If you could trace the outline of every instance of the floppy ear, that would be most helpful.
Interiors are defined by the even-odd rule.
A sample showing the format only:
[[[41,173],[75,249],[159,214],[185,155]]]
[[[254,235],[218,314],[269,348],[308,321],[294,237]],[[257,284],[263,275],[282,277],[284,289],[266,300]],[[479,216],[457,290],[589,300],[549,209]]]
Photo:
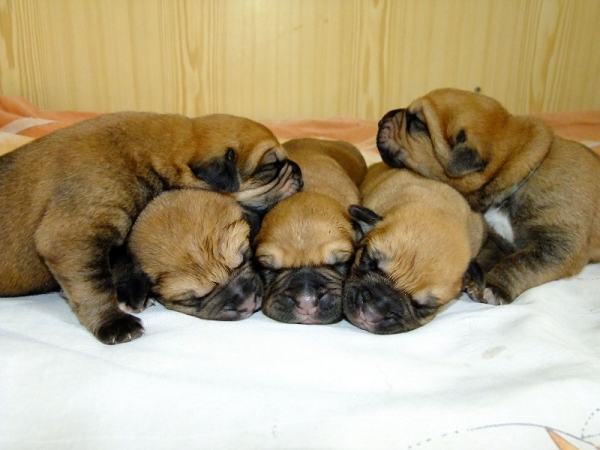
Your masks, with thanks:
[[[349,205],[348,211],[352,219],[353,226],[357,234],[357,241],[360,241],[378,222],[382,220],[382,217],[377,214],[373,211],[365,207],[357,205]]]
[[[466,133],[462,128],[457,135],[445,170],[450,177],[459,177],[474,172],[482,171],[485,167],[485,163],[476,149],[468,145]]]

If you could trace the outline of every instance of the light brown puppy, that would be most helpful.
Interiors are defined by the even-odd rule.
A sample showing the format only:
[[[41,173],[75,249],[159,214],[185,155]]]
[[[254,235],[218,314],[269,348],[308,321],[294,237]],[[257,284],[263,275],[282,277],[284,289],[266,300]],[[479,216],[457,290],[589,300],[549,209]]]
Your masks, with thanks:
[[[256,254],[265,283],[265,295],[262,308],[266,315],[278,321],[289,323],[326,324],[342,320],[342,288],[355,248],[355,233],[347,207],[359,201],[358,187],[353,180],[360,181],[366,172],[366,164],[359,151],[348,143],[315,139],[298,139],[284,143],[290,159],[298,163],[303,173],[304,190],[278,204],[266,215],[256,240]]]
[[[440,89],[416,100],[406,108],[389,112],[380,121],[377,142],[382,158],[391,166],[408,168],[427,177],[447,183],[462,193],[473,209],[484,214],[496,231],[478,259],[485,272],[486,289],[474,289],[468,293],[477,300],[492,304],[510,303],[525,290],[549,281],[576,274],[589,262],[600,262],[600,157],[581,144],[555,136],[549,126],[537,118],[511,115],[495,100],[486,96],[456,89]]]
[[[128,240],[128,249],[134,268],[117,264],[114,270],[120,299],[127,299],[125,303],[135,311],[140,311],[145,307],[148,293],[167,308],[202,318],[218,320],[237,320],[247,318],[261,306],[263,287],[259,274],[253,269],[250,236],[251,229],[242,208],[233,197],[227,194],[198,190],[183,189],[165,192],[148,204],[135,221]],[[136,279],[140,284],[132,283]]]
[[[479,251],[485,237],[485,225],[482,215],[473,212],[459,193],[445,184],[426,179],[407,170],[393,169],[381,162],[370,167],[361,189],[363,196],[363,206],[352,206],[349,211],[364,233],[345,287],[344,300],[344,311],[348,319],[357,326],[373,333],[388,334],[412,330],[432,320],[441,307],[460,295],[464,278],[472,261]]]
[[[26,295],[62,289],[80,322],[102,342],[110,344],[128,341],[142,335],[143,328],[138,318],[120,311],[110,265],[111,253],[123,245],[137,216],[150,200],[166,189],[193,188],[231,192],[244,205],[259,210],[270,206],[301,189],[301,177],[296,165],[288,161],[284,151],[269,129],[251,120],[227,115],[213,115],[193,119],[178,115],[125,112],[104,115],[55,132],[32,142],[0,158],[0,296]]]

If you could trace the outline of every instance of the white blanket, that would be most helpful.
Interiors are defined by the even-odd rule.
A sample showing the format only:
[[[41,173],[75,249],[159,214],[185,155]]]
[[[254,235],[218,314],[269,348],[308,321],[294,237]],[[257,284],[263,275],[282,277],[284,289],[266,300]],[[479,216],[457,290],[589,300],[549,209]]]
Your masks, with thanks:
[[[509,306],[487,306],[461,297],[425,327],[404,334],[375,336],[344,322],[329,326],[280,324],[258,313],[241,322],[218,322],[202,320],[170,311],[157,304],[140,315],[147,330],[144,336],[130,343],[107,347],[97,341],[79,323],[63,299],[56,294],[0,300],[0,449],[171,449],[192,448],[221,449],[434,449],[443,448],[554,449],[584,449],[600,447],[600,264],[588,266],[579,276],[530,289]]]

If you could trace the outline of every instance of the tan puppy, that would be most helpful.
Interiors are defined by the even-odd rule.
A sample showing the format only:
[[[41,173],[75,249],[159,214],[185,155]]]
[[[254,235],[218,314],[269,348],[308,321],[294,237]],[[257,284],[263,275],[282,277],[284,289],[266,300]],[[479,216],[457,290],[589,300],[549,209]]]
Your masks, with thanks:
[[[600,158],[581,144],[555,136],[550,127],[540,120],[532,117],[511,115],[495,100],[479,94],[452,89],[440,89],[416,100],[406,108],[389,112],[380,121],[377,142],[383,160],[394,167],[406,167],[427,177],[447,183],[462,193],[473,209],[483,213],[502,238],[495,234],[478,259],[486,272],[486,289],[468,292],[477,300],[492,304],[510,303],[525,290],[549,281],[576,274],[589,262],[600,262]]]
[[[366,170],[366,164],[359,151],[348,143],[310,139],[296,139],[283,144],[290,158],[300,166],[303,174],[304,190],[278,204],[266,215],[256,240],[256,257],[262,268],[262,273],[265,283],[265,296],[262,308],[266,315],[278,321],[289,323],[326,324],[342,320],[342,288],[355,248],[355,233],[347,207],[359,201],[358,187],[349,174],[357,181],[361,180]]]
[[[110,253],[123,245],[135,219],[148,202],[164,190],[179,188],[194,188],[232,192],[239,201],[252,208],[266,208],[301,189],[301,177],[296,165],[287,160],[285,152],[268,128],[247,119],[225,115],[213,115],[192,119],[178,115],[126,112],[100,116],[58,131],[30,143],[0,158],[0,295],[11,296],[39,293],[62,289],[80,322],[102,342],[110,344],[128,341],[141,335],[144,329],[138,319],[120,310],[109,264]]]
[[[357,326],[373,333],[388,334],[412,330],[432,320],[440,308],[460,295],[465,274],[481,247],[485,236],[484,217],[471,211],[469,206],[459,193],[445,184],[426,179],[407,170],[393,169],[380,162],[370,167],[361,189],[363,196],[363,207],[351,206],[350,212],[365,234],[359,245],[349,278],[346,283],[344,297],[344,311],[348,319]]]
[[[128,248],[134,267],[123,266],[118,263],[114,269],[118,294],[130,308],[139,313],[146,305],[148,292],[167,308],[202,318],[220,320],[235,320],[247,318],[261,306],[263,289],[262,281],[251,265],[250,226],[241,207],[231,195],[198,190],[182,189],[165,192],[150,202],[137,218],[128,240]]]

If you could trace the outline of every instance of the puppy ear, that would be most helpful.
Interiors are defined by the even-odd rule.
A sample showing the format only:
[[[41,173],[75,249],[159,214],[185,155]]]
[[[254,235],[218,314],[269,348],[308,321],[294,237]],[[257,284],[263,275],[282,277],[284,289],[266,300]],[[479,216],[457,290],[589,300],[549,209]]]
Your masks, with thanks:
[[[354,228],[357,235],[357,241],[359,241],[383,218],[373,211],[365,207],[357,205],[349,205],[348,211],[352,219]]]
[[[467,144],[467,138],[465,130],[461,129],[457,135],[446,167],[446,173],[451,177],[459,177],[474,172],[482,171],[485,167],[485,163],[476,149]]]

